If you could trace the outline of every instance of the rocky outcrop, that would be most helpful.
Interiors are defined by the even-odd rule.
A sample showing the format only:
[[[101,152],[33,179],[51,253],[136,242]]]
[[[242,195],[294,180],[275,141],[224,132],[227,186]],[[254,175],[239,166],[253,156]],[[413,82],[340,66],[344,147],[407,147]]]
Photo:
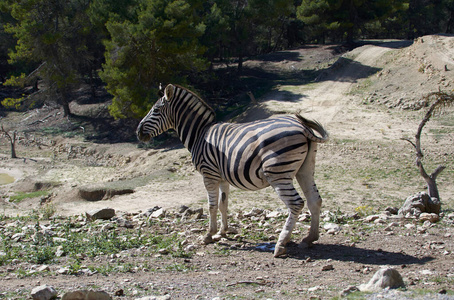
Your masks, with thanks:
[[[403,206],[399,209],[398,214],[406,217],[410,216],[414,216],[418,217],[422,213],[432,213],[439,214],[441,209],[441,204],[439,200],[435,198],[431,198],[426,192],[421,192],[407,198]]]

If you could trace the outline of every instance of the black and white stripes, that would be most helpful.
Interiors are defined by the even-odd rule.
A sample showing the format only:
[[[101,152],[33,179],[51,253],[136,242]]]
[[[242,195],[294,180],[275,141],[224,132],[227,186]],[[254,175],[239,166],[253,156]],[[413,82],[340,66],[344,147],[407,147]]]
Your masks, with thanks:
[[[168,85],[164,91],[164,95],[153,107],[148,114],[140,123],[137,130],[138,139],[147,140],[173,127],[185,146],[192,154],[193,163],[202,176],[208,193],[210,214],[210,229],[205,239],[205,243],[226,234],[227,224],[228,184],[247,190],[258,190],[271,185],[289,210],[289,216],[276,246],[275,257],[285,253],[285,245],[289,240],[295,222],[303,207],[304,203],[293,185],[293,177],[297,179],[308,201],[308,205],[312,215],[312,221],[309,236],[302,241],[309,244],[318,238],[318,228],[321,200],[313,178],[315,163],[316,144],[328,140],[328,134],[319,123],[307,120],[299,115],[276,117],[244,124],[214,123],[215,117],[214,111],[200,98],[188,90],[178,86]],[[215,235],[217,228],[216,217],[218,206],[222,216],[222,226],[219,234]],[[321,136],[316,137],[314,130]]]

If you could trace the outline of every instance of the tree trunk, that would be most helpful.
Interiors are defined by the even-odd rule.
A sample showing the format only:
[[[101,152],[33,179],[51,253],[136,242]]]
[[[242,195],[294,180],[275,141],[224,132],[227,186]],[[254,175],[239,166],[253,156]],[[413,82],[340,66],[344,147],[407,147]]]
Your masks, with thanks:
[[[416,151],[416,164],[419,170],[421,175],[426,182],[429,196],[432,198],[440,199],[438,188],[436,182],[437,177],[446,167],[442,165],[439,166],[429,175],[424,168],[422,161],[423,155],[421,147],[421,134],[424,126],[430,119],[435,110],[439,107],[445,105],[449,105],[453,100],[452,96],[447,95],[440,92],[432,93],[425,97],[427,99],[433,95],[435,95],[436,99],[429,108],[423,119],[420,123],[416,134],[414,143],[408,139],[405,139],[413,145]]]
[[[16,133],[14,131],[13,136],[14,139],[10,141],[11,147],[11,158],[17,158],[15,148]]]
[[[64,112],[64,117],[67,117],[71,115],[70,109],[69,107],[69,103],[66,102],[62,104]]]
[[[17,135],[16,131],[13,132],[11,136],[4,128],[2,124],[1,126],[1,130],[2,136],[7,138],[9,140],[11,148],[11,158],[17,158],[15,148],[15,144]]]

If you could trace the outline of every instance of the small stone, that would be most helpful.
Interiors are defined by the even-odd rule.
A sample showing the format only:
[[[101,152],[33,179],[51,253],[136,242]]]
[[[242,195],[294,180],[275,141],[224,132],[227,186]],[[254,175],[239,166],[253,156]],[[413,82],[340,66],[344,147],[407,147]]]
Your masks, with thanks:
[[[263,211],[265,210],[257,208],[253,208],[251,211],[245,214],[244,213],[244,217],[260,216],[261,215],[265,212]]]
[[[165,255],[169,253],[170,252],[166,249],[165,248],[158,250],[158,253],[162,255]]]
[[[306,213],[304,213],[300,215],[298,221],[301,222],[306,222],[310,221],[310,214]]]
[[[63,249],[63,246],[61,245],[57,247],[55,254],[56,257],[61,257],[65,255],[65,253]]]
[[[191,245],[193,244],[187,246],[183,249],[187,252],[190,252],[195,250],[196,249],[195,245]]]
[[[334,266],[332,264],[328,264],[328,265],[323,266],[321,270],[324,271],[329,271],[334,270]]]
[[[375,220],[379,219],[379,215],[369,215],[371,216],[367,216],[365,219],[365,221],[370,223],[375,221]]]
[[[420,274],[425,275],[430,275],[434,274],[432,271],[428,270],[424,270],[420,271]]]
[[[339,297],[345,297],[354,292],[359,291],[358,287],[354,286],[350,286],[340,292],[339,295]]]
[[[69,274],[70,270],[70,269],[66,267],[63,267],[59,269],[58,268],[57,273],[64,275]]]
[[[153,212],[150,216],[150,218],[160,218],[165,217],[166,213],[166,211],[162,208],[159,209]]]
[[[120,217],[115,220],[115,221],[119,227],[129,228],[128,229],[134,228],[134,225],[128,220],[124,218]]]
[[[434,213],[421,213],[419,216],[419,220],[423,222],[428,221],[431,223],[435,223],[439,221],[439,215]]]
[[[279,211],[271,211],[273,212],[268,212],[270,213],[266,214],[266,219],[272,219],[277,218],[283,215],[283,213]]]
[[[314,292],[321,289],[321,287],[319,286],[316,286],[308,288],[308,292]]]
[[[31,297],[35,300],[46,300],[55,299],[57,296],[57,291],[51,286],[46,285],[42,285],[42,286],[35,287],[31,292]]]
[[[415,229],[416,227],[416,225],[412,224],[405,224],[404,227],[408,229]]]
[[[51,271],[50,270],[50,269],[48,265],[44,265],[40,266],[37,270],[37,272]]]
[[[396,207],[386,207],[385,210],[386,211],[393,215],[397,215],[398,214],[398,210],[400,210]]]
[[[328,231],[329,234],[330,231],[334,233],[331,234],[334,234],[336,232],[342,231],[340,230],[342,229],[340,225],[333,223],[326,223],[323,227],[324,229]]]
[[[394,227],[398,227],[399,225],[398,223],[394,222],[391,223],[390,222],[384,230],[387,231],[392,231]]]

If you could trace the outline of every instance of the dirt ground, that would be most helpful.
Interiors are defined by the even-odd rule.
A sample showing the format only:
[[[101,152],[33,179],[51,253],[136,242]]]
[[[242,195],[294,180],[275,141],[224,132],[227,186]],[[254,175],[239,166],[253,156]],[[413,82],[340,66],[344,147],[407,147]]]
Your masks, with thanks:
[[[318,148],[316,181],[324,200],[323,211],[347,214],[366,208],[371,215],[382,213],[387,206],[400,207],[407,197],[426,188],[414,164],[415,157],[412,146],[400,138],[412,139],[425,112],[426,105],[421,98],[427,93],[440,90],[452,91],[454,87],[454,36],[434,35],[420,38],[414,41],[375,41],[340,55],[330,47],[310,47],[285,52],[270,59],[248,60],[244,67],[301,76],[302,69],[317,70],[317,81],[304,84],[284,79],[270,92],[260,98],[234,121],[245,122],[276,114],[300,112],[305,116],[318,120],[329,130],[331,140]],[[322,227],[320,240],[311,249],[300,249],[291,245],[288,257],[275,259],[270,252],[258,251],[253,244],[245,248],[236,248],[236,241],[231,238],[218,245],[198,246],[197,253],[189,262],[194,268],[184,272],[173,270],[154,272],[117,273],[110,275],[37,275],[19,279],[7,275],[7,266],[0,267],[0,291],[5,293],[20,289],[30,289],[41,284],[49,284],[62,291],[83,288],[104,289],[112,294],[120,289],[132,291],[117,299],[134,299],[136,295],[169,295],[173,299],[287,299],[332,298],[348,286],[367,282],[376,270],[385,265],[393,266],[403,275],[408,291],[401,297],[418,298],[421,291],[431,291],[430,300],[445,290],[452,296],[454,292],[454,220],[447,217],[454,208],[454,120],[452,108],[447,108],[443,114],[435,116],[424,128],[422,144],[425,152],[425,165],[430,172],[441,163],[447,166],[438,179],[444,218],[422,232],[407,224],[420,225],[416,220],[390,219],[386,223],[397,222],[397,226],[390,235],[383,224],[372,225],[359,241],[353,242],[349,237],[353,229],[344,229],[337,235],[328,234]],[[36,134],[23,139],[16,150],[20,159],[8,159],[9,149],[3,138],[0,157],[0,173],[11,175],[16,182],[0,186],[2,197],[1,209],[3,214],[11,216],[42,212],[44,206],[53,208],[61,216],[79,215],[96,208],[111,207],[118,212],[137,213],[156,206],[174,210],[182,205],[206,208],[206,196],[200,175],[193,170],[188,151],[180,147],[152,149],[138,148],[136,143],[104,144],[89,142],[78,137],[49,137]],[[272,211],[284,208],[270,188],[255,193],[232,189],[230,212],[249,211],[254,207]],[[100,201],[86,201],[79,196],[79,188],[97,183],[126,184],[134,187],[134,193],[116,196]],[[22,113],[10,114],[3,122],[24,126],[36,119],[41,123],[64,122],[59,112],[51,107]],[[53,193],[44,200],[32,198],[11,204],[7,199],[19,191],[29,192],[36,189],[36,183],[43,184]],[[212,254],[221,246],[234,249],[227,255]],[[294,234],[294,241],[299,242],[306,231],[304,227]],[[139,264],[145,258],[131,256],[126,259],[132,264]],[[149,264],[160,264],[157,259],[148,256]],[[329,271],[321,270],[325,265],[334,265]],[[69,124],[71,130],[78,130],[77,125]],[[83,109],[75,103],[73,109]]]

